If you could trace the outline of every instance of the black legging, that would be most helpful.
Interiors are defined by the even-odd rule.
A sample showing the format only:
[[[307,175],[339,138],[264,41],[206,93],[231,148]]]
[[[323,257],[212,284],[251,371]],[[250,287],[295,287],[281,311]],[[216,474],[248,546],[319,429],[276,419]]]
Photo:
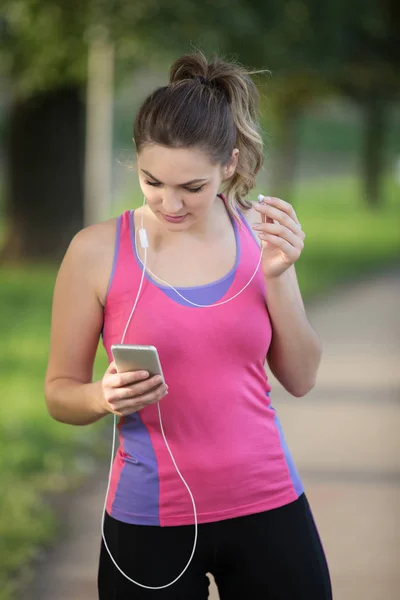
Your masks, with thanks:
[[[166,589],[153,591],[144,589],[126,580],[113,565],[102,542],[99,570],[99,600],[206,600],[208,596],[208,571],[214,575],[222,600],[332,600],[332,594],[328,569],[321,544],[306,497],[302,495],[297,501],[283,507],[254,515],[199,525],[197,547],[192,563],[184,575],[174,584]],[[160,527],[124,524],[106,515],[105,532],[107,543],[116,561],[122,570],[133,579],[147,586],[160,586],[169,583],[181,572],[189,558],[193,543],[194,526]]]

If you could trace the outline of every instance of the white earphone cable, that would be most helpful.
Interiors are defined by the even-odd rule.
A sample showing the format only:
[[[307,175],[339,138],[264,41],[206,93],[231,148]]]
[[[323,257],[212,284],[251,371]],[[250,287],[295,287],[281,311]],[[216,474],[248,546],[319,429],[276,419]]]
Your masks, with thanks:
[[[224,305],[237,297],[249,286],[257,274],[262,260],[264,246],[262,243],[259,259],[256,267],[251,277],[244,287],[242,288],[235,294],[229,298],[223,301],[208,305],[200,305],[189,300],[180,293],[175,287],[152,272],[146,265],[147,259],[146,252],[144,258],[145,262],[143,263],[139,255],[137,244],[137,229],[135,229],[134,237],[136,254],[143,268],[142,274],[146,272],[150,274],[153,278],[158,280],[161,283],[167,286],[175,292],[178,296],[191,305],[200,308],[209,308]],[[140,232],[144,231],[144,212],[142,209],[141,220],[141,228]],[[143,208],[146,200],[145,197],[142,207]],[[133,220],[133,211],[131,211],[131,217]]]
[[[185,297],[173,286],[155,274],[147,267],[143,269],[148,273],[155,279],[167,286],[171,289],[181,298],[190,305],[201,308],[210,308],[220,306],[225,304],[229,302],[239,296],[251,283],[257,274],[261,263],[262,258],[263,248],[261,250],[259,259],[256,268],[251,277],[243,288],[242,288],[235,294],[227,299],[213,304],[205,305],[201,305],[193,302],[189,300]],[[140,258],[136,248],[136,252],[139,260],[143,267],[144,264]],[[135,246],[136,244],[136,232],[135,230]]]
[[[197,545],[198,533],[198,519],[195,501],[191,490],[180,471],[166,437],[161,414],[160,403],[157,402],[158,413],[161,433],[165,444],[177,473],[187,490],[191,500],[193,508],[195,533],[192,551],[188,561],[186,565],[179,575],[170,583],[160,586],[147,586],[136,581],[129,577],[120,567],[115,560],[108,546],[105,538],[104,529],[105,516],[108,496],[111,482],[111,478],[115,449],[117,423],[115,413],[113,416],[113,432],[111,454],[107,488],[103,510],[101,528],[101,532],[104,545],[114,565],[123,576],[132,583],[142,588],[152,590],[160,590],[169,587],[178,581],[186,571],[190,565],[194,556]],[[191,302],[181,294],[176,288],[153,273],[147,267],[147,251],[148,243],[146,231],[143,226],[144,222],[144,212],[142,209],[140,235],[141,243],[144,253],[144,262],[140,258],[137,249],[137,230],[135,229],[134,239],[137,255],[142,266],[142,273],[138,290],[133,306],[125,327],[120,343],[123,344],[132,318],[137,306],[142,289],[146,272],[148,272],[151,276],[172,289],[180,297],[191,305],[201,308],[215,307],[225,304],[238,296],[250,285],[257,273],[262,260],[263,246],[261,246],[260,256],[255,270],[251,277],[245,286],[233,296],[223,301],[208,305],[201,305]],[[147,199],[144,198],[143,207]]]

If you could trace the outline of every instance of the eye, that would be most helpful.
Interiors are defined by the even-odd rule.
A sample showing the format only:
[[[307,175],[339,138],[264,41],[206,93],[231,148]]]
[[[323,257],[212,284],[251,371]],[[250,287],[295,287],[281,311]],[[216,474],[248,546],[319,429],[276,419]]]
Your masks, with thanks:
[[[191,193],[197,193],[201,191],[204,187],[204,185],[201,186],[196,188],[183,188],[185,189]]]
[[[148,185],[155,187],[159,187],[161,184],[157,182],[151,182],[147,180],[144,182]]]

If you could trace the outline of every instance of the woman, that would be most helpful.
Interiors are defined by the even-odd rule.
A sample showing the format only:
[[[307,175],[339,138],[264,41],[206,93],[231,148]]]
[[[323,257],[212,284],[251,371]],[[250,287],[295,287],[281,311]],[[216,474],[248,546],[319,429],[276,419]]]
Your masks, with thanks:
[[[172,66],[169,85],[156,90],[147,98],[137,114],[134,127],[139,181],[146,201],[142,208],[80,231],[73,240],[61,266],[55,287],[50,355],[46,383],[48,412],[57,420],[70,424],[87,425],[111,413],[119,415],[120,445],[114,461],[107,500],[98,579],[100,600],[148,599],[201,600],[208,598],[208,572],[214,574],[221,600],[250,599],[329,600],[331,596],[328,568],[310,509],[270,399],[270,387],[264,363],[290,393],[299,398],[313,388],[321,355],[320,343],[306,316],[293,265],[303,250],[304,234],[292,206],[280,199],[267,197],[254,206],[246,197],[262,164],[262,143],[257,123],[257,90],[247,71],[236,65],[216,59],[209,64],[201,53],[182,57]],[[123,339],[124,343],[154,345],[158,350],[166,382],[140,371],[118,374],[109,348]],[[101,381],[92,382],[93,363],[100,333],[111,362]],[[134,311],[131,315],[141,281],[144,255],[136,232],[145,226],[149,245],[146,276]],[[169,455],[161,430],[158,407],[161,411],[165,434],[177,464],[195,499],[197,513]],[[198,538],[193,559],[180,577],[192,551],[195,517],[198,522]]]

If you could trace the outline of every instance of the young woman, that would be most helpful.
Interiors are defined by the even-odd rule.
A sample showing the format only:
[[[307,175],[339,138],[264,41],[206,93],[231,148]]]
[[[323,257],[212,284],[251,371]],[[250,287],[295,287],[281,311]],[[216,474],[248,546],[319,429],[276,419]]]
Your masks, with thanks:
[[[242,67],[216,59],[209,64],[202,54],[181,57],[172,67],[169,84],[154,91],[139,109],[134,126],[138,174],[146,205],[110,221],[85,228],[73,240],[62,263],[55,287],[50,355],[46,383],[46,398],[50,415],[63,423],[87,425],[111,413],[119,416],[120,445],[114,462],[107,502],[98,581],[100,600],[205,600],[208,596],[208,572],[214,574],[221,600],[274,600],[330,600],[332,596],[327,565],[310,509],[272,404],[265,364],[289,392],[299,398],[313,388],[321,355],[319,339],[307,320],[293,264],[302,253],[305,236],[292,206],[281,199],[268,197],[254,205],[246,197],[262,164],[262,143],[257,123],[257,90],[248,73]],[[166,383],[141,371],[118,374],[109,348],[122,340],[127,326],[124,343],[157,346]],[[111,362],[101,381],[92,382],[92,367],[100,334]],[[141,283],[144,255],[137,233],[143,223],[148,239],[147,269],[134,313],[128,321]],[[166,437],[181,474],[193,494],[196,510],[171,458],[162,435],[159,408]],[[198,524],[198,537],[193,558],[180,578],[193,550],[196,517]]]

